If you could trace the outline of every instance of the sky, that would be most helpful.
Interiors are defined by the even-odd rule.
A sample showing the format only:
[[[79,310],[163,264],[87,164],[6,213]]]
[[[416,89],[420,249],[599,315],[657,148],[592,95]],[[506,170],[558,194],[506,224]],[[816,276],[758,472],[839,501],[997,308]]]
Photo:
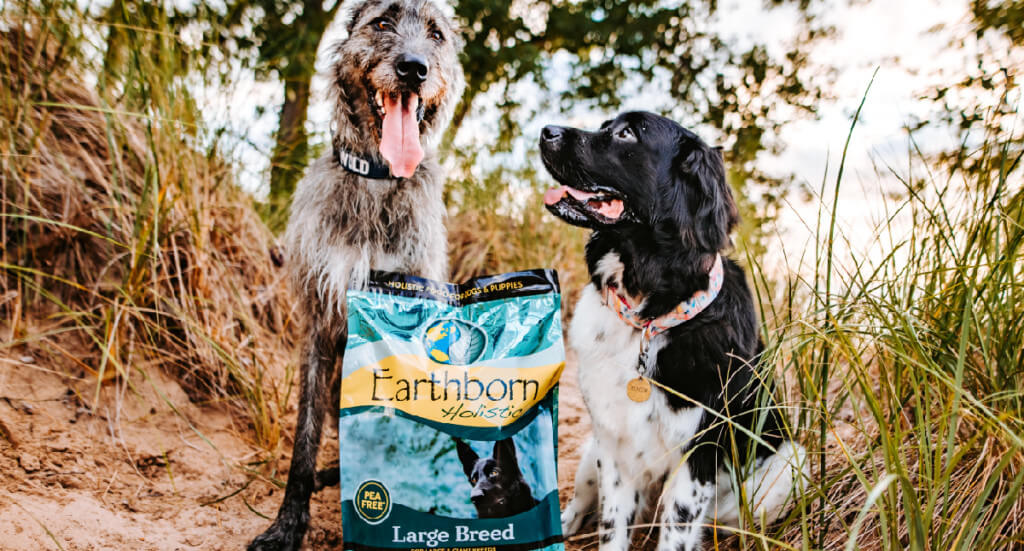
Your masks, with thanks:
[[[819,21],[836,25],[836,35],[816,43],[811,60],[837,68],[836,77],[829,85],[830,99],[820,102],[816,118],[796,120],[787,125],[780,136],[785,148],[780,154],[765,154],[758,163],[771,174],[793,173],[807,189],[831,191],[853,114],[871,84],[858,124],[851,137],[839,199],[843,207],[841,221],[848,233],[868,245],[872,236],[863,229],[874,227],[886,212],[881,196],[900,186],[892,170],[906,176],[910,147],[905,126],[930,115],[928,106],[918,98],[934,84],[949,82],[964,71],[977,44],[969,41],[965,47],[950,47],[954,37],[970,35],[967,0],[836,1],[820,12]],[[266,192],[266,167],[282,93],[275,83],[256,83],[242,79],[229,93],[210,89],[210,116],[215,124],[227,124],[246,140],[238,150],[243,187],[259,195]],[[798,18],[795,9],[763,10],[761,0],[721,0],[717,17],[706,22],[736,43],[759,42],[780,53]],[[516,162],[526,159],[542,126],[553,123],[594,128],[612,114],[580,108],[566,113],[543,110],[530,120],[522,121],[523,138],[503,160],[485,159],[481,162]],[[780,217],[777,230],[793,248],[804,247],[820,206],[795,196]],[[497,100],[478,99],[456,145],[463,148],[482,147],[493,133],[496,116],[493,107]],[[313,84],[314,95],[307,126],[316,140],[325,140],[330,123],[323,76],[317,76]],[[624,90],[625,110],[666,103],[667,93],[645,83],[630,83],[636,90]],[[327,31],[318,56],[318,73],[325,74],[331,61],[331,45],[345,35],[339,18]],[[928,152],[956,146],[955,136],[940,130],[915,135],[918,145]],[[558,74],[567,72],[568,58],[555,56],[548,81],[559,82]],[[521,88],[519,99],[528,105],[539,105],[529,86]],[[253,116],[253,103],[263,104],[267,111],[261,118]],[[707,138],[712,133],[697,126],[690,129]]]

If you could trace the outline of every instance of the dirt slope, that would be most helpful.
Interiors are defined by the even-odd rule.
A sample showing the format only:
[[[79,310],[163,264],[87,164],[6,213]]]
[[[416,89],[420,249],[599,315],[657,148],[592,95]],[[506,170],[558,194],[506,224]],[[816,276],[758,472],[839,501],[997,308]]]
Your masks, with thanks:
[[[40,351],[16,350],[0,357],[0,550],[64,549],[69,550],[122,549],[147,550],[240,549],[270,523],[255,513],[273,517],[283,492],[266,480],[249,476],[243,469],[246,463],[258,459],[258,449],[249,443],[248,428],[238,425],[224,407],[192,405],[178,385],[155,369],[148,370],[151,380],[138,376],[129,387],[110,385],[101,389],[98,413],[90,414],[81,401],[93,399],[95,384],[60,375],[64,368],[47,364],[61,361]],[[571,363],[563,376],[560,410],[559,481],[564,500],[571,489],[578,450],[589,424],[576,384],[575,366]],[[341,533],[339,495],[337,487],[326,489],[313,498],[311,527],[306,540],[306,549],[339,549]],[[329,441],[326,455],[337,455],[336,443]],[[280,460],[278,470],[287,470],[287,460]]]

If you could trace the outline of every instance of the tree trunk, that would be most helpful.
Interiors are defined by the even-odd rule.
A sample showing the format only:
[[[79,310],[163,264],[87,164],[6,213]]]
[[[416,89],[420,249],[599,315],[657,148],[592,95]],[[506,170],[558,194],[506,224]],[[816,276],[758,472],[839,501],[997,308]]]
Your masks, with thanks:
[[[305,127],[313,72],[299,70],[296,75],[285,80],[285,99],[282,107],[275,145],[271,159],[270,188],[269,200],[275,209],[286,204],[303,172],[308,160],[307,133]]]
[[[273,228],[279,226],[280,219],[287,210],[290,198],[309,161],[308,137],[305,127],[310,96],[311,81],[315,71],[316,54],[324,32],[342,4],[342,0],[336,0],[332,7],[325,11],[322,0],[304,0],[302,15],[291,27],[303,36],[296,37],[299,51],[293,52],[282,72],[285,88],[285,97],[281,112],[274,150],[271,157],[270,188],[268,203],[271,215],[268,221]]]

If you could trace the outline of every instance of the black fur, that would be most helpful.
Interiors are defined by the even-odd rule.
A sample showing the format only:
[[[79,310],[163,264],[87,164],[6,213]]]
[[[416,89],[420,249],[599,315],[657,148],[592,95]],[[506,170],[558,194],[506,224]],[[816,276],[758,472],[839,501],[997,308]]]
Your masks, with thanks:
[[[715,255],[731,245],[729,235],[739,218],[726,178],[721,152],[669,119],[645,112],[626,112],[593,132],[561,127],[545,127],[541,137],[542,158],[549,172],[564,186],[622,200],[625,211],[616,219],[608,219],[568,194],[548,209],[565,221],[594,230],[585,251],[593,283],[599,290],[613,282],[631,296],[647,297],[641,315],[651,320],[668,312],[699,290],[707,289]],[[724,284],[719,296],[698,316],[667,331],[665,344],[657,353],[652,378],[760,435],[772,448],[784,441],[783,418],[762,387],[756,368],[762,349],[752,297],[742,267],[723,256]],[[735,437],[738,450],[753,450],[759,458],[772,454],[772,449],[755,444],[741,431],[731,430],[715,416],[705,415],[688,462],[694,477],[701,483],[712,483]],[[624,265],[621,282],[601,281],[596,271],[599,260],[614,251]],[[675,409],[692,407],[692,403],[668,393],[669,406]]]
[[[471,486],[471,500],[478,512],[478,518],[503,518],[530,510],[539,503],[532,495],[531,490],[519,469],[514,441],[510,438],[495,442],[491,457],[481,458],[463,440],[455,439],[458,456]]]

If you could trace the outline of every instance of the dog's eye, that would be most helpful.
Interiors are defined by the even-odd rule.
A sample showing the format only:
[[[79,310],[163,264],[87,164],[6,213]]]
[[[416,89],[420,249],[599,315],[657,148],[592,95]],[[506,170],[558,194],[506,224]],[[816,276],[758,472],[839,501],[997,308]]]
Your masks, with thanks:
[[[470,478],[471,485],[472,484],[476,484],[476,483],[478,479],[476,475],[475,475]]]
[[[490,478],[494,478],[498,477],[499,473],[500,472],[496,469],[491,469],[493,470],[489,471],[488,475]]]
[[[438,42],[444,42],[444,36],[442,32],[436,29],[430,30],[430,35],[432,39]]]
[[[378,18],[371,24],[376,30],[381,31],[387,31],[393,29],[393,24],[386,19],[382,18]]]
[[[636,139],[635,135],[632,129],[628,126],[624,126],[615,133],[615,137],[618,139],[628,141],[635,141]]]

